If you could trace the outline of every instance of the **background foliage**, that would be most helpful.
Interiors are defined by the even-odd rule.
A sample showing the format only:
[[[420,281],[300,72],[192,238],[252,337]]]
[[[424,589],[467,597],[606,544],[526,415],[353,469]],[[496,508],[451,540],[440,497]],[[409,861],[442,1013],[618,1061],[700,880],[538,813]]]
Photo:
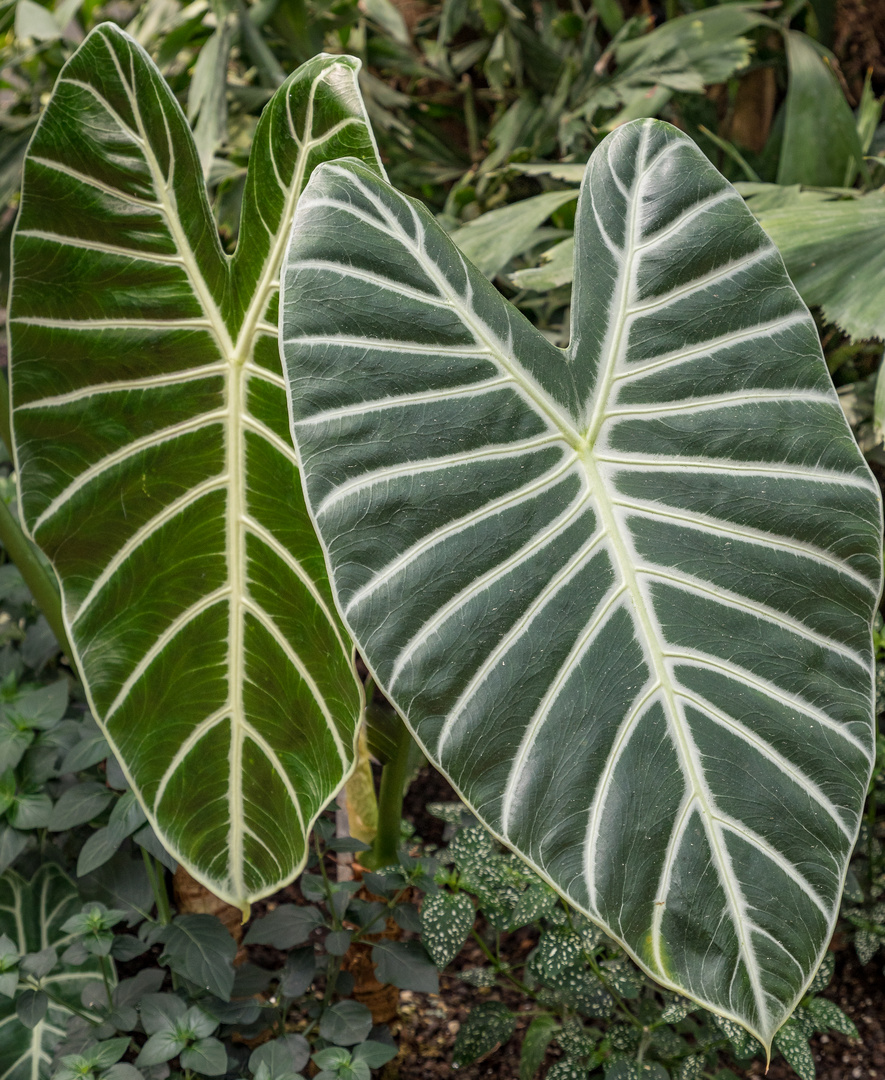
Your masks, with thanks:
[[[424,200],[456,241],[553,342],[562,345],[568,316],[576,187],[588,156],[608,130],[627,119],[655,114],[686,130],[738,189],[783,252],[788,270],[816,316],[831,372],[862,448],[875,468],[884,464],[885,380],[880,380],[885,166],[882,60],[836,22],[832,2],[795,0],[781,6],[670,0],[661,6],[617,0],[441,0],[302,0],[126,2],[7,0],[0,6],[0,279],[8,285],[10,240],[26,146],[60,69],[90,28],[106,18],[123,25],[155,58],[192,124],[220,235],[228,252],[235,248],[249,151],[261,109],[289,72],[319,51],[347,51],[365,60],[361,85],[392,182]],[[544,884],[490,841],[458,806],[440,806],[448,836],[440,850],[411,837],[397,867],[358,882],[336,880],[339,859],[365,845],[336,834],[333,814],[320,819],[312,858],[295,895],[253,922],[245,938],[252,961],[234,966],[237,944],[213,915],[176,913],[166,891],[172,865],[146,821],[88,711],[81,688],[14,564],[6,556],[0,581],[0,1076],[123,1079],[225,1075],[270,1080],[298,1074],[365,1079],[396,1054],[389,1031],[355,1000],[344,960],[354,943],[370,950],[381,980],[421,994],[436,990],[436,968],[451,963],[469,935],[488,963],[460,973],[480,1000],[459,1033],[452,1064],[473,1062],[513,1037],[516,1017],[492,987],[508,986],[533,1003],[534,1016],[522,1043],[521,1080],[544,1068],[553,1080],[604,1073],[607,1079],[734,1077],[759,1050],[743,1033],[654,988],[605,937],[566,910]],[[862,962],[881,962],[885,933],[885,857],[882,845],[885,743],[880,736],[879,759],[843,903],[843,928]],[[851,1023],[821,991],[833,972],[828,963],[775,1045],[803,1080],[815,1074],[807,1039],[815,1029],[854,1033]],[[16,514],[15,478],[7,460],[0,477],[2,505]],[[508,942],[523,934],[533,944],[517,965]]]

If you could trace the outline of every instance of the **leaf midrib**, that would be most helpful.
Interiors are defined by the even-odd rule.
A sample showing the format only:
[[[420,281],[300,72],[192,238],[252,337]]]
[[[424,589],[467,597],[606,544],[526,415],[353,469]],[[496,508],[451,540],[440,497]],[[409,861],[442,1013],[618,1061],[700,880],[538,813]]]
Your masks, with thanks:
[[[227,482],[225,555],[228,569],[229,598],[228,639],[228,699],[224,706],[230,716],[229,779],[228,795],[229,819],[228,847],[230,852],[229,872],[232,892],[241,898],[247,894],[244,879],[244,797],[242,783],[244,743],[250,728],[243,711],[244,671],[244,625],[248,587],[246,552],[248,477],[245,456],[247,362],[251,360],[256,333],[273,289],[277,287],[276,274],[283,255],[293,214],[301,193],[310,150],[326,139],[312,140],[316,88],[329,70],[324,67],[311,84],[304,124],[305,140],[299,143],[293,177],[286,194],[279,227],[271,245],[235,339],[231,336],[185,234],[167,181],[145,131],[138,102],[107,39],[103,38],[128,98],[138,129],[138,136],[163,213],[185,271],[208,322],[220,352],[225,360],[225,470]],[[228,283],[236,273],[237,261],[216,246]],[[102,102],[122,127],[131,131],[106,100]],[[177,162],[170,144],[170,161],[173,174]]]
[[[638,153],[642,169],[637,174],[628,192],[629,211],[624,243],[625,256],[619,270],[615,319],[616,330],[600,361],[605,376],[598,388],[586,436],[586,451],[580,457],[592,490],[598,493],[597,506],[610,542],[610,549],[630,596],[636,620],[642,629],[656,684],[665,699],[670,731],[685,778],[692,790],[671,836],[671,844],[679,835],[678,826],[696,803],[700,809],[708,841],[717,866],[719,880],[728,901],[733,925],[761,1021],[768,1027],[769,1015],[756,958],[747,941],[742,899],[732,873],[713,806],[710,801],[697,757],[697,749],[677,706],[675,690],[665,659],[663,644],[640,587],[628,546],[613,510],[606,485],[596,460],[595,443],[605,419],[627,322],[637,248],[636,241],[642,182],[652,166],[645,164],[651,129],[650,125],[643,130]],[[660,951],[661,927],[668,897],[664,895],[656,898],[652,924],[652,956],[661,975],[669,979]],[[588,177],[585,193],[587,198],[593,198]]]
[[[707,836],[730,911],[731,919],[762,1023],[769,1027],[769,1014],[754,953],[747,942],[741,901],[717,822],[696,758],[697,748],[678,710],[674,685],[668,672],[663,648],[631,564],[629,549],[619,526],[594,451],[594,443],[605,420],[629,305],[629,291],[637,248],[635,241],[639,208],[638,190],[646,168],[630,188],[629,222],[625,239],[626,255],[621,265],[616,295],[617,310],[616,329],[602,362],[603,378],[597,390],[586,432],[582,433],[513,359],[450,285],[432,260],[425,256],[422,238],[416,247],[394,216],[382,208],[383,216],[405,246],[411,248],[420,265],[478,340],[483,342],[499,364],[542,413],[561,431],[567,443],[576,450],[591,490],[600,494],[597,503],[604,528],[609,537],[611,552],[631,600],[637,624],[641,626],[655,680],[654,692],[660,691],[665,700],[671,734],[690,793],[685,807],[700,806]],[[661,977],[670,981],[660,957],[659,934],[665,905],[656,904],[654,914],[654,960]],[[649,131],[643,133],[642,151],[644,157]],[[423,231],[413,207],[408,204],[423,237]]]

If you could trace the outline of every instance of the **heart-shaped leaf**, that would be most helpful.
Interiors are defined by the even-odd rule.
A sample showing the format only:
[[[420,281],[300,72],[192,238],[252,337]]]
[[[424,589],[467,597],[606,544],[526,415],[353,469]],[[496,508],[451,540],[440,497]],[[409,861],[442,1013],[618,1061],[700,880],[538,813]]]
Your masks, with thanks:
[[[96,715],[165,846],[207,887],[236,904],[273,891],[299,871],[310,824],[350,771],[361,702],[349,641],[334,610],[323,563],[300,493],[276,343],[279,265],[293,212],[307,177],[319,161],[351,153],[381,170],[356,85],[357,60],[322,55],[299,69],[276,94],[262,115],[253,141],[238,248],[232,260],[221,250],[191,133],[176,100],[146,53],[109,23],[94,30],[64,69],[30,146],[15,241],[11,326],[13,425],[24,521],[60,577],[68,632]]]
[[[314,175],[299,209],[284,272],[282,338],[296,441],[311,510],[328,554],[340,607],[369,668],[425,749],[487,826],[580,909],[615,936],[653,978],[751,1029],[766,1045],[805,990],[829,940],[870,771],[872,678],[870,619],[879,593],[881,540],[878,492],[838,407],[811,320],[773,247],[741,200],[688,138],[661,122],[641,121],[619,128],[592,157],[580,198],[571,345],[565,353],[552,346],[467,263],[426,211],[353,162],[325,166]]]

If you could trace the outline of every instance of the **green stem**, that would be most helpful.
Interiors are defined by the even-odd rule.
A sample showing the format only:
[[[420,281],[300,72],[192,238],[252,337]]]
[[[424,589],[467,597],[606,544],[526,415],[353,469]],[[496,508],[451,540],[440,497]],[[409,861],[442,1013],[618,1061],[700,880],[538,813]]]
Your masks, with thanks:
[[[482,158],[482,150],[472,82],[469,74],[465,73],[462,77],[461,85],[463,92],[465,126],[467,131],[469,152],[471,160],[474,164]]]
[[[602,985],[616,1003],[616,1007],[623,1015],[627,1021],[635,1027],[644,1028],[643,1024],[626,1005],[623,999],[610,983],[593,953],[585,949],[583,953],[586,962]],[[570,929],[575,930],[570,907],[565,905],[566,918]]]
[[[95,1027],[104,1022],[100,1019],[98,1020],[93,1016],[68,1001],[65,1001],[57,997],[43,986],[35,985],[34,989],[38,989],[45,993],[49,1000],[61,1008],[72,1012],[76,1015],[87,1021],[91,1026]]]
[[[409,764],[409,757],[412,741],[410,733],[401,721],[395,753],[382,769],[378,806],[378,830],[367,861],[363,860],[370,869],[376,870],[397,863],[401,833],[402,810]]]
[[[504,966],[501,961],[497,958],[477,931],[473,928],[471,935],[492,965],[498,975],[502,975],[506,978],[523,993],[529,996],[534,996],[530,988],[523,982],[506,970],[504,970]]]
[[[112,1004],[112,989],[110,977],[110,972],[107,957],[103,955],[99,955],[99,959],[102,976],[109,1006],[109,1008]]]
[[[38,557],[34,546],[25,535],[6,503],[0,498],[0,543],[20,572],[37,605],[47,620],[58,642],[73,664],[73,654],[63,622],[60,594],[53,578]],[[0,402],[0,413],[2,413],[2,402]]]
[[[165,884],[165,870],[162,866],[146,849],[142,848],[142,854],[148,878],[157,908],[158,921],[163,925],[168,925],[171,921],[171,912],[167,890]]]
[[[617,1009],[632,1026],[639,1028],[644,1026],[641,1021],[637,1018],[627,1006],[624,1000],[617,992],[606,977],[605,974],[593,955],[585,951],[584,957],[596,977],[615,1002]]]

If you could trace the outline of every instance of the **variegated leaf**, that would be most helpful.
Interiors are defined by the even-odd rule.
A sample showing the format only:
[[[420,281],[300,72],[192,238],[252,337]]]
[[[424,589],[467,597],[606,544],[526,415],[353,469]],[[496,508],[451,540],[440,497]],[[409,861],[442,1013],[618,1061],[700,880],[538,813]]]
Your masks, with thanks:
[[[63,70],[27,155],[21,215],[15,233],[11,318],[13,425],[24,521],[59,575],[69,636],[95,713],[165,846],[213,892],[238,904],[278,889],[303,866],[309,826],[352,768],[354,735],[362,707],[348,637],[335,613],[321,553],[302,503],[276,343],[279,265],[296,203],[313,167],[345,153],[381,170],[356,84],[358,60],[322,55],[300,68],[275,95],[261,117],[252,148],[238,248],[232,260],[221,249],[190,130],[176,100],[147,54],[110,23],[95,30]]]
[[[620,127],[591,158],[579,203],[571,344],[564,353],[551,345],[463,258],[427,212],[354,163],[323,166],[304,193],[284,270],[282,343],[296,440],[310,507],[326,550],[339,605],[369,668],[426,750],[485,824],[575,905],[616,937],[653,978],[749,1028],[767,1045],[808,985],[830,937],[871,767],[871,618],[880,590],[881,527],[879,493],[838,407],[810,316],[787,277],[780,257],[741,200],[688,138],[661,122],[640,121]]]

